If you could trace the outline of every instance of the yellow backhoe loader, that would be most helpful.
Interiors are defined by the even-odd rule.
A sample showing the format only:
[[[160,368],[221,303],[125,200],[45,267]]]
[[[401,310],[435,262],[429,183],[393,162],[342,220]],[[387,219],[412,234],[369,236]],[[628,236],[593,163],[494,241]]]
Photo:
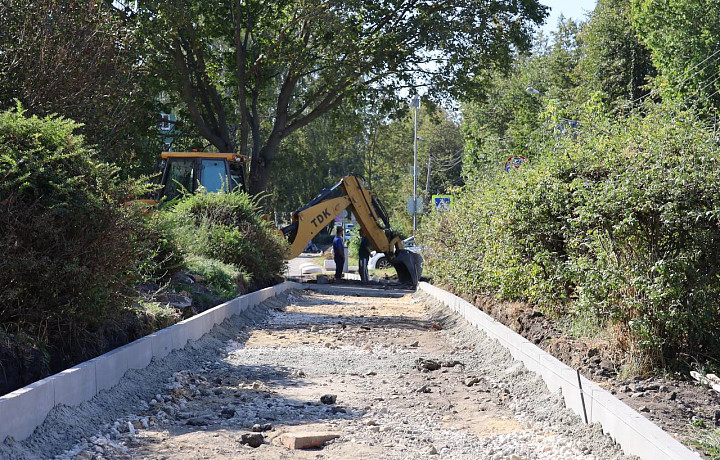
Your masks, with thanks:
[[[352,212],[360,226],[364,229],[368,239],[375,250],[384,254],[397,271],[399,281],[404,284],[417,285],[422,272],[422,257],[418,254],[404,249],[402,240],[390,227],[387,215],[380,201],[367,190],[360,179],[352,174],[344,177],[330,189],[323,190],[321,194],[306,205],[291,214],[291,224],[281,230],[290,244],[290,258],[297,257],[316,235],[331,223],[343,210],[347,209]]]
[[[353,213],[360,226],[364,229],[371,244],[376,251],[384,254],[397,271],[399,282],[416,286],[423,270],[421,255],[404,249],[401,238],[391,229],[386,212],[380,201],[367,190],[360,179],[352,174],[344,177],[333,187],[324,191],[304,207],[292,212],[290,225],[281,230],[290,244],[289,258],[297,257],[318,233],[333,222],[336,216],[346,209]],[[169,200],[178,196],[185,190],[192,193],[202,186],[207,192],[219,192],[245,188],[246,157],[230,153],[184,152],[162,152],[162,169],[161,186],[153,200],[139,200],[148,204],[155,204],[161,200]]]

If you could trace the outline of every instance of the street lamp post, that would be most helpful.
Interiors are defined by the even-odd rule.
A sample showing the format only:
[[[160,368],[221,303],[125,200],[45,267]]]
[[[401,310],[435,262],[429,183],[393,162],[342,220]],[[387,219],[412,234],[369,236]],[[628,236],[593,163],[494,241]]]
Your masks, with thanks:
[[[417,227],[417,154],[418,150],[417,119],[418,109],[420,105],[420,100],[419,96],[415,96],[411,101],[411,105],[414,109],[414,152],[413,175],[413,236],[415,236]]]

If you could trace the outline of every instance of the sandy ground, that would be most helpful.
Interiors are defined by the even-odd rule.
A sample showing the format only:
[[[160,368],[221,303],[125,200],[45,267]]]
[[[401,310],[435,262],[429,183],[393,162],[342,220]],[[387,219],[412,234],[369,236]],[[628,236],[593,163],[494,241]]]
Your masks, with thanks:
[[[297,291],[269,301],[250,314],[229,320],[199,341],[142,370],[129,373],[117,387],[77,407],[56,409],[30,440],[0,445],[0,459],[56,458],[61,459],[210,459],[233,458],[264,459],[393,459],[426,458],[517,460],[544,459],[627,459],[598,426],[587,426],[565,408],[559,395],[549,394],[540,379],[517,363],[504,350],[426,297],[399,290],[362,288],[355,286],[316,286],[321,292]],[[292,450],[281,443],[282,437],[308,431],[331,433],[338,436],[321,447],[308,450]],[[255,431],[262,445],[250,448],[241,438]],[[334,395],[335,402],[320,402],[325,395]]]

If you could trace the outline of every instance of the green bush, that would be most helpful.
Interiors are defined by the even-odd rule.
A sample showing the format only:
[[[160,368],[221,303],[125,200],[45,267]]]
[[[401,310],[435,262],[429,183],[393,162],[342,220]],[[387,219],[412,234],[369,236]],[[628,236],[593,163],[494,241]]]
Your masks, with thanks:
[[[51,357],[49,367],[55,370],[93,351],[99,351],[116,337],[105,336],[108,323],[121,320],[131,303],[131,287],[138,262],[146,255],[145,229],[142,217],[133,206],[123,206],[125,196],[142,193],[137,183],[118,181],[116,168],[93,160],[94,152],[84,145],[83,138],[72,133],[79,125],[59,117],[25,117],[21,109],[0,113],[0,254],[0,328],[17,337],[24,336],[39,349],[46,349]]]
[[[539,154],[513,174],[498,173],[465,189],[451,212],[431,215],[424,223],[422,234],[427,269],[434,277],[464,293],[490,293],[504,298],[529,301],[552,313],[588,316],[614,328],[619,343],[626,343],[633,359],[644,366],[677,367],[687,363],[687,355],[699,360],[720,359],[720,265],[720,156],[715,131],[703,128],[693,114],[671,107],[648,106],[645,111],[618,120],[594,116],[582,120],[583,132],[579,137],[551,138],[547,150],[552,155]]]
[[[284,272],[287,247],[284,237],[261,217],[258,207],[249,195],[241,192],[219,193],[199,193],[187,197],[179,202],[169,211],[168,217],[172,223],[174,233],[182,249],[192,254],[218,260],[234,266],[255,282],[261,282],[273,279]]]
[[[360,242],[362,238],[358,232],[353,235],[348,242],[348,257],[353,258],[359,258],[359,252]]]
[[[244,283],[248,276],[240,271],[233,265],[227,264],[214,259],[198,256],[189,256],[186,261],[187,269],[192,273],[203,276],[207,285],[213,293],[227,299],[236,297],[239,293],[238,287]]]
[[[185,256],[172,231],[172,223],[162,211],[156,211],[146,216],[144,238],[146,251],[138,266],[137,274],[141,280],[162,280],[175,271],[185,266]]]

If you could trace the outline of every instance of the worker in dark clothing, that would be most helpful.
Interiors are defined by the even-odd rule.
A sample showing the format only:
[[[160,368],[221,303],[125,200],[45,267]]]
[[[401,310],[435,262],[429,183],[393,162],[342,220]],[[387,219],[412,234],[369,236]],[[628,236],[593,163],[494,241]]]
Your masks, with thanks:
[[[359,270],[362,283],[367,283],[369,279],[368,270],[368,263],[370,256],[371,251],[371,247],[370,242],[366,235],[364,229],[361,229],[360,234],[361,234],[361,238],[358,251],[359,261]]]
[[[333,245],[334,259],[336,267],[335,274],[335,280],[341,280],[345,261],[345,250],[343,242],[344,241],[343,234],[343,228],[338,225],[336,232],[336,236],[333,241]]]

